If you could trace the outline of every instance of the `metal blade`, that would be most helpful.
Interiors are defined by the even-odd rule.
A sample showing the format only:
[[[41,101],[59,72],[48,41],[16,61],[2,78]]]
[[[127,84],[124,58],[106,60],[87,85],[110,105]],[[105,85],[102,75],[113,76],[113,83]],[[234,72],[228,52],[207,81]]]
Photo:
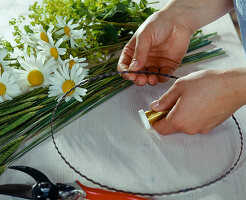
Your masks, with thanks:
[[[32,193],[32,187],[31,185],[19,184],[7,184],[3,185],[0,185],[0,194],[16,197],[27,199],[34,199]]]

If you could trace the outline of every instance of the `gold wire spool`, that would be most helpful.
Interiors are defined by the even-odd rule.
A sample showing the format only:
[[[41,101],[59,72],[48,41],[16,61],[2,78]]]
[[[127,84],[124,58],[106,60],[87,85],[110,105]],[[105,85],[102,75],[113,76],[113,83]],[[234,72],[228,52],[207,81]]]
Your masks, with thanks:
[[[158,112],[151,110],[147,111],[145,111],[145,115],[146,115],[149,122],[151,126],[156,122],[167,116],[168,112],[169,111],[162,111]]]

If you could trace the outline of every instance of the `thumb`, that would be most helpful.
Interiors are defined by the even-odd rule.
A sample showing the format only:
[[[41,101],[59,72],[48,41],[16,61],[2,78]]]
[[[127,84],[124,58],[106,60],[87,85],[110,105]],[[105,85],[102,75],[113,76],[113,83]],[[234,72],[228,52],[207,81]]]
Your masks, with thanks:
[[[133,56],[132,61],[129,68],[130,70],[137,71],[143,69],[147,60],[149,52],[151,47],[151,43],[150,38],[147,37],[146,34],[141,34],[137,36],[136,37],[136,43],[134,51],[134,55]]]
[[[154,123],[153,128],[159,133],[163,135],[167,135],[171,134],[175,132],[173,128],[166,118],[165,118],[161,119],[161,120]]]
[[[168,91],[157,100],[153,101],[150,106],[151,106],[152,110],[157,111],[157,112],[167,110],[165,111],[171,110],[171,109],[176,103],[180,96],[180,92],[179,89],[175,88],[176,87],[171,87]]]

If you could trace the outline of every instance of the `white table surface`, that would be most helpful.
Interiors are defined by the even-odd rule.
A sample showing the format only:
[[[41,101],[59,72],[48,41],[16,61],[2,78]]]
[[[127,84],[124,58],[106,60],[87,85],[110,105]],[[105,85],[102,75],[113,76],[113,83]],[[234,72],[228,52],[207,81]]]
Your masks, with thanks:
[[[208,134],[191,136],[179,133],[168,136],[157,136],[155,132],[144,130],[138,117],[137,111],[142,108],[146,110],[151,102],[165,92],[175,82],[171,80],[155,87],[147,86],[141,87],[133,86],[125,90],[60,131],[56,136],[56,140],[63,153],[73,165],[88,176],[104,184],[121,189],[142,192],[155,192],[172,191],[202,184],[224,173],[235,160],[240,147],[237,129],[231,118]],[[198,70],[209,69],[223,69],[246,66],[245,55],[229,15],[227,15],[202,29],[205,33],[218,32],[219,36],[214,38],[214,44],[203,49],[211,49],[221,47],[228,53],[224,56],[185,66],[177,70],[175,75],[182,76]],[[244,152],[241,162],[234,172],[222,181],[204,189],[178,195],[154,198],[166,200],[230,200],[234,199],[241,200],[246,199],[246,161]],[[93,186],[79,177],[65,165],[56,152],[50,139],[46,141],[18,160],[12,165],[27,165],[38,169],[45,173],[54,182],[70,182],[76,179],[89,186]],[[0,10],[1,14],[0,25],[1,34],[9,39],[10,30],[6,21],[27,11],[27,6],[33,1],[9,0],[10,1],[0,0]],[[13,183],[35,183],[28,175],[8,169],[0,178],[0,184]],[[235,113],[245,136],[246,124],[246,111],[244,107]],[[0,195],[1,200],[18,199]]]

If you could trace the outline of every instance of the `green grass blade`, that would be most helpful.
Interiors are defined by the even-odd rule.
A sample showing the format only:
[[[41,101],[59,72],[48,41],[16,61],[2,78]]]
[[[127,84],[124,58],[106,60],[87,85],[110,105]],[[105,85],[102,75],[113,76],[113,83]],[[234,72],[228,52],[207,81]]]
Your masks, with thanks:
[[[17,111],[19,111],[27,108],[33,105],[33,102],[26,102],[26,103],[18,105],[18,106],[13,107],[9,109],[9,108],[1,110],[0,117],[6,115],[13,113]]]
[[[23,116],[17,120],[13,123],[12,123],[8,126],[1,130],[0,131],[0,137],[1,137],[8,133],[14,129],[18,127],[27,121],[31,118],[37,113],[35,112],[32,112],[28,113]]]
[[[19,112],[9,115],[6,115],[0,118],[0,125],[6,122],[9,122],[14,119],[16,120],[18,117],[23,115],[29,112],[36,111],[44,107],[44,105],[42,106],[38,106],[32,107],[28,109],[23,110]]]

